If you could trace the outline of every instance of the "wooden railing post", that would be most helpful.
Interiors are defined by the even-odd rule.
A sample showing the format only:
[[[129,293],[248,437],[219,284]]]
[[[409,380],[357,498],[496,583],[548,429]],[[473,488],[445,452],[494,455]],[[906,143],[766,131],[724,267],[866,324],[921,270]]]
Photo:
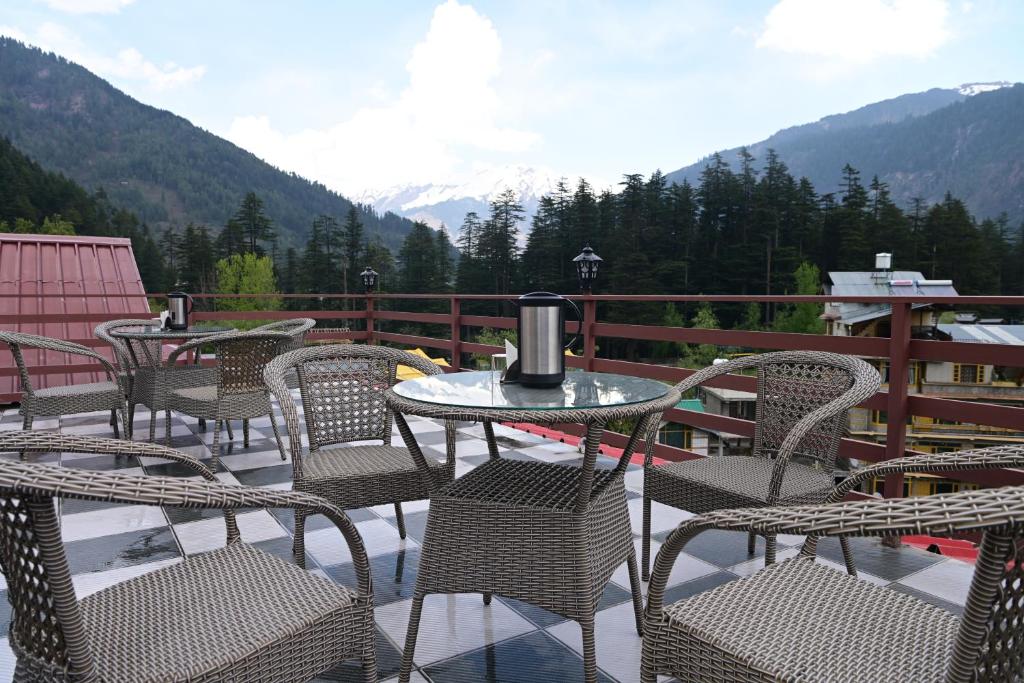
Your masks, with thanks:
[[[594,325],[596,321],[596,301],[587,294],[583,301],[583,329],[584,345],[583,349],[584,361],[584,370],[593,372],[596,347],[596,340],[594,336]]]
[[[455,372],[461,370],[461,303],[459,297],[451,297],[450,302],[450,337],[452,344],[452,351],[451,366]]]
[[[367,344],[376,344],[374,326],[374,299],[371,293],[367,293],[366,300],[366,320]]]
[[[906,422],[908,398],[909,349],[911,334],[911,304],[907,303],[892,304],[891,326],[889,350],[889,369],[886,430],[886,460],[904,456],[906,446]],[[886,498],[902,497],[903,493],[903,474],[890,475],[885,478],[884,493]]]

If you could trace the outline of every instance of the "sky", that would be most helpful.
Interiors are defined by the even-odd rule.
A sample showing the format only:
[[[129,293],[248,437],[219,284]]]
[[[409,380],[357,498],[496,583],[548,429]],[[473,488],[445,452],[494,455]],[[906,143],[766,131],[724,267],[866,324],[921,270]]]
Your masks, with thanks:
[[[169,110],[281,167],[354,197],[399,185],[461,182],[482,170],[521,164],[610,186],[625,173],[675,170],[720,149],[758,141],[781,129],[905,93],[972,82],[1024,80],[1024,2],[1017,0],[783,0],[631,2],[522,1],[368,2],[188,0],[4,0],[0,7],[0,32],[55,52],[81,64],[142,102]]]

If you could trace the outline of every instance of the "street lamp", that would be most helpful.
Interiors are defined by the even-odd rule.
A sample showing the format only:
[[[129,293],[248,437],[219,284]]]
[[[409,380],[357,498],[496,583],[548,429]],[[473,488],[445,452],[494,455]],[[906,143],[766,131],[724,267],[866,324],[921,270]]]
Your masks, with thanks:
[[[588,294],[591,292],[592,286],[597,277],[599,264],[604,260],[595,253],[588,243],[583,249],[581,253],[572,260],[576,266],[581,291]]]
[[[360,276],[364,285],[366,293],[370,293],[375,287],[378,277],[378,273],[368,266],[361,272]]]

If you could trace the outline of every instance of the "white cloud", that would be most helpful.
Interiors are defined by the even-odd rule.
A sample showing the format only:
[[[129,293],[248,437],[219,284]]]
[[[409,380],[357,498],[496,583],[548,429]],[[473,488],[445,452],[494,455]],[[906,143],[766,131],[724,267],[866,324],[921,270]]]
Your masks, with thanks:
[[[492,83],[500,71],[501,41],[492,23],[473,8],[450,0],[435,9],[427,34],[414,48],[407,64],[408,82],[397,97],[383,105],[361,108],[348,119],[323,129],[286,133],[276,130],[267,116],[245,116],[234,119],[225,137],[278,166],[318,180],[334,189],[351,194],[402,183],[442,182],[457,174],[464,164],[460,152],[467,150],[504,153],[524,151],[540,140],[536,133],[500,126],[503,104]],[[372,96],[376,99],[387,95],[384,87],[375,87]]]
[[[757,47],[822,58],[832,63],[824,65],[826,69],[835,69],[843,65],[858,65],[889,57],[906,57],[922,59],[931,56],[951,37],[947,22],[949,11],[947,0],[780,0],[767,14],[763,31],[757,39]]]
[[[72,14],[111,14],[118,13],[122,8],[132,4],[135,0],[42,0],[49,8],[62,12]]]
[[[51,22],[45,22],[29,35],[11,28],[17,35],[8,33],[22,41],[56,53],[81,65],[100,76],[112,80],[119,86],[140,84],[152,91],[164,91],[199,80],[206,73],[206,66],[182,67],[171,61],[160,65],[148,60],[134,47],[123,48],[113,56],[98,53],[85,46],[77,35],[62,25]],[[2,27],[0,33],[7,33],[7,27]]]

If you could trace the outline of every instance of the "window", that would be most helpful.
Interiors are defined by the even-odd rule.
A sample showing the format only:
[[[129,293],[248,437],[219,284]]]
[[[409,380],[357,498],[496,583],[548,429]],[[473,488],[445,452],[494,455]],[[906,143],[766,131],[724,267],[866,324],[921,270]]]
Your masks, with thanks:
[[[871,423],[874,425],[883,425],[887,424],[887,412],[885,411],[873,410],[871,414]]]
[[[975,384],[984,382],[984,365],[962,364],[953,364],[953,383],[960,383]]]
[[[674,423],[669,423],[660,430],[661,439],[661,443],[671,446],[688,450],[692,449],[693,435],[693,430],[690,426]]]
[[[877,360],[874,364],[879,371],[883,385],[890,383],[890,365],[888,360]],[[913,360],[908,367],[908,385],[913,385],[918,382],[919,362]]]

